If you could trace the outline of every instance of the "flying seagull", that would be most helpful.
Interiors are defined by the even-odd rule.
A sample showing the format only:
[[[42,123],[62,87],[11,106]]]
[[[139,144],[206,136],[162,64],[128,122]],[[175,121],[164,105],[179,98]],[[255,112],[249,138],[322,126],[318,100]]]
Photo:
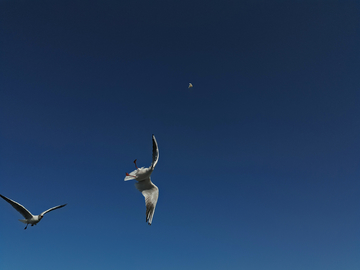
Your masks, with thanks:
[[[26,227],[23,229],[27,229],[28,224],[31,224],[31,226],[36,225],[42,219],[45,214],[56,209],[66,206],[66,204],[56,206],[47,210],[43,212],[39,215],[32,215],[25,207],[18,203],[0,194],[1,199],[2,198],[10,204],[12,205],[12,207],[16,209],[25,219],[20,219],[18,220],[26,224]]]
[[[188,88],[192,88],[193,87],[192,83],[189,83],[189,84]]]
[[[136,163],[137,160],[135,158],[134,163],[136,168],[137,169],[130,173],[126,173],[125,181],[132,180],[136,180],[139,181],[135,183],[136,188],[142,193],[145,198],[146,210],[146,222],[151,225],[159,195],[159,190],[157,186],[152,183],[150,177],[157,163],[159,158],[159,154],[158,145],[154,135],[152,135],[153,148],[152,157],[152,165],[148,168],[140,167],[139,169]]]

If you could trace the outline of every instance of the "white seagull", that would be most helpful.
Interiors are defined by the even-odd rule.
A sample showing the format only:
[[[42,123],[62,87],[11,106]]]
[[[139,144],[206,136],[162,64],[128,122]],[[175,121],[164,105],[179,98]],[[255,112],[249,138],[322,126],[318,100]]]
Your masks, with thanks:
[[[188,88],[192,88],[193,87],[192,83],[189,83],[189,84]]]
[[[159,154],[158,145],[154,135],[152,135],[153,148],[152,159],[152,165],[148,168],[140,167],[139,169],[136,163],[136,159],[134,160],[135,166],[137,169],[130,173],[126,173],[125,181],[132,180],[137,180],[138,182],[134,184],[138,190],[142,193],[145,198],[146,210],[146,222],[151,225],[159,195],[159,190],[157,186],[152,183],[150,177],[157,163],[159,158]]]
[[[39,215],[32,215],[25,207],[18,203],[0,194],[1,199],[2,198],[10,204],[26,219],[20,219],[18,220],[26,224],[26,227],[23,229],[27,229],[28,224],[31,224],[31,226],[36,225],[42,219],[45,214],[56,209],[66,206],[66,204],[60,205],[49,209],[43,212]]]

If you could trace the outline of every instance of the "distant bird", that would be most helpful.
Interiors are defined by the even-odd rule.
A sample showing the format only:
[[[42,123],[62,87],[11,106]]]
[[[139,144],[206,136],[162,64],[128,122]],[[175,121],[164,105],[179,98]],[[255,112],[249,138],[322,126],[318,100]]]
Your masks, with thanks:
[[[188,88],[192,88],[193,87],[192,83],[189,83],[189,84]]]
[[[18,220],[26,224],[26,227],[23,229],[27,229],[28,224],[31,224],[31,226],[36,225],[42,219],[45,214],[56,209],[66,206],[66,204],[60,205],[49,209],[43,212],[39,215],[32,215],[25,207],[18,203],[0,194],[0,197],[12,205],[12,207],[16,209],[25,219],[21,220],[21,219]]]
[[[159,151],[157,142],[154,135],[152,135],[153,148],[152,155],[152,165],[148,168],[140,167],[139,169],[136,163],[137,160],[135,158],[134,162],[136,169],[132,172],[130,174],[126,173],[126,177],[125,177],[124,181],[133,180],[137,180],[138,182],[134,184],[138,190],[142,193],[145,198],[146,210],[146,222],[151,225],[159,195],[159,190],[157,186],[152,183],[150,177],[158,161],[159,157]]]

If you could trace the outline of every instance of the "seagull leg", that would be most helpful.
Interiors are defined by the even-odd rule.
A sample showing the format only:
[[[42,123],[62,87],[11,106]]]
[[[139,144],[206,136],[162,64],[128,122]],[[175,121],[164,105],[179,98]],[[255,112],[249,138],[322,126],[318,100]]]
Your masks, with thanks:
[[[135,159],[134,162],[136,168],[138,169],[138,167],[136,163],[137,159]]]
[[[27,229],[28,223],[27,223],[25,228],[24,229],[24,230]]]

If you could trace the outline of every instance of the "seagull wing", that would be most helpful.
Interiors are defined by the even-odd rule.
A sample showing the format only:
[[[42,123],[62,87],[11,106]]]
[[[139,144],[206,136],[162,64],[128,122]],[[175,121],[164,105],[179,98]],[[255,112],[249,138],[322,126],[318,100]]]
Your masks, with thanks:
[[[135,183],[136,188],[142,193],[145,198],[146,210],[146,223],[147,221],[149,225],[151,225],[155,210],[156,205],[158,200],[159,192],[159,191],[158,187],[151,182],[150,178],[148,178],[144,180],[137,183]]]
[[[153,146],[152,161],[151,168],[154,169],[158,161],[159,157],[159,152],[158,145],[156,139],[154,135],[152,135]]]
[[[42,216],[47,213],[54,210],[61,208],[67,205],[68,204],[64,204],[62,205],[56,206],[49,209],[45,211],[40,214]]]
[[[25,207],[18,203],[0,194],[1,199],[2,198],[10,204],[12,205],[12,207],[16,209],[25,219],[29,219],[33,217],[33,216]]]

